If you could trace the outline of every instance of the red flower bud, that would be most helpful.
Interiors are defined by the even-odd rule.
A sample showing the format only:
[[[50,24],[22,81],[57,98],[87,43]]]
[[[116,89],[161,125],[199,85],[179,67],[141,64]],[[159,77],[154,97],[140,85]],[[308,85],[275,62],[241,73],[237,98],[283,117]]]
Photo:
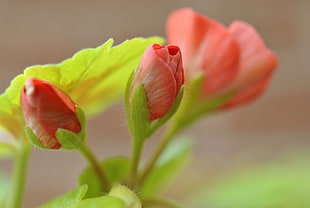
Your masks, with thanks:
[[[224,95],[228,93],[232,93],[236,94],[232,101],[228,101],[227,106],[230,106],[245,102],[255,98],[264,91],[271,76],[277,65],[277,56],[265,46],[261,38],[254,28],[244,22],[236,21],[228,28],[217,22],[193,11],[187,8],[176,11],[169,17],[167,25],[167,34],[169,44],[175,44],[179,45],[182,51],[183,55],[186,80],[191,80],[199,73],[204,74],[204,82],[201,91],[202,98],[211,98],[215,96]]]
[[[184,74],[182,65],[182,61],[181,52],[179,47],[173,45],[163,46],[156,44],[152,44],[146,49],[136,72],[133,79],[130,92],[134,92],[135,88],[141,84],[145,90],[147,101],[149,113],[149,119],[150,121],[161,118],[167,113],[174,102],[179,91],[181,87],[184,83]]]
[[[238,43],[241,50],[240,55],[241,55],[239,67],[240,71],[235,79],[226,90],[234,91],[238,94],[222,106],[225,108],[232,107],[236,105],[245,103],[252,100],[256,98],[264,92],[268,86],[271,76],[278,64],[278,61],[276,55],[266,47],[263,41],[259,35],[252,26],[246,23],[239,21],[235,21],[230,25],[229,30],[230,32],[235,38]]]
[[[38,80],[34,78],[29,78],[26,83],[21,93],[21,105],[27,126],[31,129],[35,136],[37,137],[41,144],[50,149],[58,149],[62,146],[58,141],[55,134],[58,129],[65,129],[77,133],[81,131],[81,126],[78,118],[76,114],[76,105],[65,93],[58,89],[50,83],[46,81]]]

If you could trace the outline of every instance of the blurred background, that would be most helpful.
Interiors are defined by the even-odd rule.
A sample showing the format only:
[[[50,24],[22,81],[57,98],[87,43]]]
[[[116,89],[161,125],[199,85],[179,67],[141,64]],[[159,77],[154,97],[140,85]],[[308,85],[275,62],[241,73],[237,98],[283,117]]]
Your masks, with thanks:
[[[267,92],[258,100],[250,105],[208,117],[201,120],[186,130],[183,134],[195,137],[194,163],[189,169],[197,173],[194,178],[192,173],[185,173],[182,180],[192,187],[197,179],[217,191],[205,190],[206,194],[200,197],[204,204],[216,203],[216,194],[221,191],[236,202],[239,198],[229,195],[229,189],[236,191],[240,187],[240,193],[257,192],[255,181],[273,181],[278,177],[273,169],[277,165],[282,166],[276,172],[288,176],[294,170],[295,174],[283,179],[283,183],[294,183],[292,190],[298,196],[297,190],[310,190],[309,177],[304,177],[306,172],[310,174],[310,89],[309,84],[310,72],[309,68],[310,28],[310,0],[233,0],[170,0],[144,1],[140,0],[122,1],[118,0],[108,1],[56,0],[50,1],[28,0],[0,0],[0,89],[3,93],[12,78],[23,71],[27,66],[39,64],[57,63],[69,57],[82,48],[95,47],[112,37],[116,44],[133,37],[165,36],[165,21],[170,12],[179,8],[191,7],[197,11],[228,25],[234,20],[239,19],[250,23],[258,30],[268,46],[278,54],[280,65]],[[35,207],[75,187],[79,172],[86,166],[85,162],[77,153],[65,151],[47,151],[35,149],[31,157],[27,180],[24,208]],[[119,104],[107,110],[103,115],[88,121],[89,142],[100,159],[115,155],[128,155],[130,151],[130,140],[126,129],[123,105]],[[176,186],[179,191],[171,191],[168,193],[177,198],[185,194],[190,188],[183,189],[179,182]],[[0,161],[0,171],[10,174],[10,161]],[[149,154],[156,140],[154,137],[147,145],[145,156]],[[237,181],[245,175],[249,184],[241,186]],[[310,207],[303,204],[299,206],[291,202],[289,208],[303,208]],[[274,192],[268,191],[268,187],[262,187],[261,193]],[[303,187],[296,186],[295,179],[299,180]],[[212,207],[230,207],[223,205],[211,206]],[[210,196],[215,196],[209,201],[205,198]],[[231,201],[231,208],[237,208]],[[200,204],[196,207],[208,207]],[[226,179],[228,184],[224,189]]]

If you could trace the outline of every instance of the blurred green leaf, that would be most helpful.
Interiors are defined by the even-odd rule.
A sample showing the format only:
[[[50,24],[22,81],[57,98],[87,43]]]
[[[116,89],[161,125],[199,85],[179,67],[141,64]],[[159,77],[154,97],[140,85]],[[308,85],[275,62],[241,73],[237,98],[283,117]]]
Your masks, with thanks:
[[[229,208],[280,208],[305,208],[310,207],[310,179],[309,181],[310,172],[309,157],[307,160],[299,159],[278,164],[277,163],[256,168],[249,170],[239,171],[239,173],[225,178],[220,178],[218,184],[210,187],[202,193],[199,193],[194,199],[196,207]]]
[[[77,206],[83,198],[87,191],[87,185],[83,185],[69,192],[64,195],[57,198],[51,201],[46,204],[39,207],[40,208],[76,208]]]
[[[174,178],[176,178],[177,174],[188,164],[191,154],[191,150],[193,145],[192,141],[190,139],[180,138],[176,138],[170,143],[164,152],[160,157],[153,170],[141,188],[143,197],[147,197],[159,192],[163,189],[167,187],[172,183]]]
[[[7,203],[6,200],[8,197],[7,195],[8,191],[10,188],[9,178],[7,176],[0,172],[0,207],[6,207],[5,203],[6,204]]]
[[[15,138],[19,138],[19,139],[23,138],[24,132],[24,122],[23,118],[22,113],[19,106],[13,104],[11,99],[15,99],[8,96],[12,93],[8,92],[12,92],[16,93],[14,87],[9,88],[11,89],[7,89],[6,93],[0,95],[0,130],[3,130],[11,136]],[[11,83],[11,85],[17,86],[22,83],[23,85],[23,80],[20,80],[21,76],[17,76]]]
[[[129,173],[130,161],[128,158],[119,156],[120,157],[115,157],[107,159],[101,162],[101,166],[104,171],[105,171],[107,178],[111,184],[117,183],[118,182],[122,182],[128,174]],[[99,180],[97,176],[93,170],[89,167],[88,167],[81,173],[79,179],[79,183],[80,185],[85,184],[87,184],[89,188],[85,198],[96,197],[101,195],[104,194],[104,193],[100,185]]]
[[[92,48],[84,49],[78,52],[71,58],[65,60],[59,64],[37,65],[28,67],[23,74],[17,76],[12,80],[10,85],[3,94],[0,95],[0,127],[1,127],[17,138],[23,138],[24,124],[22,114],[20,108],[20,93],[26,79],[30,77],[35,77],[38,79],[49,81],[57,87],[66,93],[85,111],[87,115],[96,115],[103,111],[109,106],[120,98],[125,91],[127,80],[132,71],[136,69],[140,59],[146,47],[153,43],[163,43],[163,39],[158,37],[150,38],[136,38],[128,40],[117,46],[112,47],[113,42],[112,38],[97,48]]]
[[[3,158],[8,158],[13,156],[15,152],[15,150],[12,144],[8,143],[1,143],[0,141],[0,159]]]
[[[75,208],[127,208],[122,200],[112,196],[101,196],[103,197],[99,197],[88,199],[82,200],[81,203]]]

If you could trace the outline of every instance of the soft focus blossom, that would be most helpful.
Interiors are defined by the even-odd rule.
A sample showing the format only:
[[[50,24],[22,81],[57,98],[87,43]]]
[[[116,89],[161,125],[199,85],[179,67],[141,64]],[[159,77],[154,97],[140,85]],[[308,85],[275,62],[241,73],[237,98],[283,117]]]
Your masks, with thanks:
[[[57,149],[61,147],[61,145],[55,136],[56,132],[59,128],[69,130],[75,133],[81,132],[81,126],[76,113],[76,104],[63,92],[58,89],[50,83],[46,81],[38,80],[34,78],[29,78],[26,83],[21,93],[21,105],[26,123],[28,127],[32,130],[34,134],[42,144],[46,147],[50,149]]]
[[[193,79],[199,74],[204,75],[204,81],[201,93],[202,98],[210,98],[231,93],[235,95],[232,99],[226,102],[222,107],[229,107],[244,103],[253,99],[264,92],[269,82],[271,76],[277,65],[277,58],[274,53],[267,48],[259,35],[252,26],[244,22],[238,21],[234,22],[227,28],[218,22],[195,12],[192,9],[186,8],[174,12],[170,16],[167,23],[167,36],[169,44],[175,44],[179,46],[183,55],[185,73],[187,82]]]
[[[179,91],[184,82],[184,74],[182,65],[182,61],[181,52],[179,47],[173,45],[163,46],[156,44],[152,44],[147,48],[135,73],[132,83],[130,92],[133,93],[138,85],[142,85],[145,91],[146,95],[149,113],[149,119],[150,121],[161,118],[167,113],[174,102]]]

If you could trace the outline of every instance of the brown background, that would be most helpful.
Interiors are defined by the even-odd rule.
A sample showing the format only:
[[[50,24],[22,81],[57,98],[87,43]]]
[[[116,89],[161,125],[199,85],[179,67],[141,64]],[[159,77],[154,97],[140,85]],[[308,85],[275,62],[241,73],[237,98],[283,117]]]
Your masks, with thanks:
[[[267,93],[259,100],[251,105],[201,120],[184,133],[196,136],[195,161],[207,168],[211,174],[215,175],[238,166],[249,166],[280,157],[299,151],[309,151],[310,143],[310,89],[309,85],[310,47],[310,0],[208,0],[170,0],[144,1],[140,0],[122,1],[117,0],[109,1],[55,0],[51,1],[27,0],[0,0],[0,86],[1,92],[7,87],[11,79],[29,65],[55,63],[73,55],[77,50],[87,47],[96,47],[112,36],[117,44],[128,38],[139,36],[165,35],[165,21],[168,14],[175,9],[189,6],[202,13],[218,20],[227,25],[235,19],[240,19],[248,22],[255,26],[265,40],[266,44],[278,54],[280,62],[279,68]],[[78,173],[85,166],[85,162],[75,152],[65,152],[45,151],[36,149],[31,157],[26,190],[25,208],[35,207],[75,187]],[[99,158],[104,158],[118,154],[129,154],[130,142],[126,128],[123,106],[121,104],[110,109],[101,116],[89,122],[89,140]],[[10,170],[9,161],[1,161],[0,165]],[[151,142],[156,142],[154,138]]]

